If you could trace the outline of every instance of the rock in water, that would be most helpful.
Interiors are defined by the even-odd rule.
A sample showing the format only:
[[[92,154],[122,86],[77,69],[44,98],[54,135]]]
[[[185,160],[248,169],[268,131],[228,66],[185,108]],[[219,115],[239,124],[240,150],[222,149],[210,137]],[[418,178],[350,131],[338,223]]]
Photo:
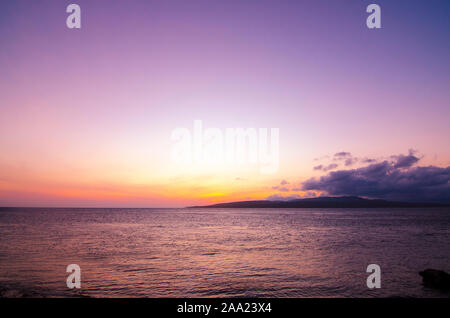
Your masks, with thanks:
[[[424,271],[419,272],[419,273],[423,278],[423,283],[425,286],[442,290],[450,290],[450,274],[440,270],[431,269],[427,269]]]

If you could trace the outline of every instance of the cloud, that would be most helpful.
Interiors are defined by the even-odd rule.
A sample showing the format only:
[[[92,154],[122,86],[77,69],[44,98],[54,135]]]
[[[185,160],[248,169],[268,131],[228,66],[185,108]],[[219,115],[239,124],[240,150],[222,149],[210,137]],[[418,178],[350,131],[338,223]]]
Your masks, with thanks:
[[[350,152],[346,152],[342,151],[344,152],[339,152],[335,154],[334,155],[334,159],[337,160],[342,160],[353,156],[351,154]]]
[[[378,161],[375,159],[369,158],[365,158],[360,161],[363,163],[374,163]]]
[[[332,164],[330,164],[326,166],[322,165],[315,166],[313,169],[316,170],[327,171],[332,170],[338,167],[338,165],[334,163]]]
[[[309,190],[324,191],[330,195],[345,195],[360,196],[400,201],[450,202],[450,167],[444,168],[432,166],[424,167],[413,167],[420,159],[411,152],[407,155],[392,156],[390,160],[385,160],[379,163],[374,163],[367,166],[355,169],[333,171],[322,177],[310,179],[302,183],[302,190]]]
[[[297,194],[293,194],[288,196],[284,196],[276,194],[274,195],[272,195],[266,198],[266,200],[273,201],[287,201],[295,199],[299,199],[302,198],[301,196]]]
[[[358,161],[358,158],[354,158],[356,157],[352,158],[349,158],[345,160],[345,166],[350,166],[354,164]]]
[[[351,152],[343,151],[335,153],[331,158],[333,163],[328,165],[324,164],[318,165],[314,167],[314,171],[315,170],[327,171],[335,169],[337,166],[335,166],[336,162],[339,163],[343,163],[346,167],[352,166],[358,163],[374,163],[378,161],[374,159],[364,158],[359,158],[355,156],[353,156]],[[320,160],[317,158],[313,160]],[[329,156],[326,157],[330,158]]]
[[[391,157],[395,160],[396,160],[395,168],[408,168],[410,167],[419,161],[420,159],[413,154],[416,153],[412,150],[410,150],[409,153],[409,155],[401,155]]]
[[[266,199],[266,200],[273,201],[287,201],[297,199],[312,198],[317,197],[317,194],[315,192],[309,191],[302,195],[298,194],[293,194],[284,196],[280,194],[276,194],[268,196]]]
[[[334,161],[344,161],[345,166],[351,166],[358,162],[359,158],[355,157],[349,152],[342,151],[335,154],[334,153],[333,160]]]
[[[324,155],[326,156],[318,157],[319,158],[314,158],[314,161],[321,161],[325,159],[329,159],[331,157],[328,155]]]
[[[309,191],[304,195],[305,198],[309,198],[316,197],[317,195],[315,192]]]
[[[280,183],[280,185],[286,185],[290,183],[288,182],[287,181],[283,179]]]
[[[285,187],[276,186],[272,186],[273,191],[274,190],[277,190],[283,192],[288,192],[290,191],[289,188]]]

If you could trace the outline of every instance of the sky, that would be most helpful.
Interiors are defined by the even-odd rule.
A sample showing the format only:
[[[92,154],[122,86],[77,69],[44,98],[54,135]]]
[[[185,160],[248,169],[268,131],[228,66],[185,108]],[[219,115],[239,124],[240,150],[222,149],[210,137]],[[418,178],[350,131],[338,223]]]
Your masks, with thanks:
[[[174,207],[240,200],[274,198],[280,199],[330,195],[355,195],[396,200],[450,201],[449,179],[450,149],[448,142],[450,134],[450,4],[447,0],[413,1],[350,0],[342,1],[233,0],[193,1],[99,1],[74,0],[15,1],[0,1],[0,206],[129,207]],[[201,120],[204,126],[224,130],[228,128],[279,128],[279,168],[274,174],[262,174],[258,165],[178,165],[171,160],[173,130],[182,127],[193,130],[194,120]],[[381,6],[382,29],[368,29],[366,7],[373,1]],[[71,2],[81,6],[81,29],[68,29],[66,8]]]

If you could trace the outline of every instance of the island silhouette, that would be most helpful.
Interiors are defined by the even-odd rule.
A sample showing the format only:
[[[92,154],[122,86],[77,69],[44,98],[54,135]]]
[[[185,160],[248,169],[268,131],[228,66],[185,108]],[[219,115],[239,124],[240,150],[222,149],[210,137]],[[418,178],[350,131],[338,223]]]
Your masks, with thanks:
[[[295,199],[282,201],[278,200],[264,200],[242,201],[230,202],[199,206],[190,206],[186,208],[397,208],[413,208],[436,207],[446,207],[450,206],[448,203],[424,202],[410,202],[390,201],[379,199],[368,199],[355,196],[341,196],[337,197],[322,197],[299,199]]]

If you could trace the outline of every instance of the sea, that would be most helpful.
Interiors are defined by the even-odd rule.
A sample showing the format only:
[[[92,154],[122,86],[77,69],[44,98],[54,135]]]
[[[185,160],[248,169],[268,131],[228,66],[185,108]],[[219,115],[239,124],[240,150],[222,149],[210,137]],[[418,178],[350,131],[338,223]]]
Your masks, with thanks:
[[[291,209],[119,209],[1,208],[0,213],[0,297],[290,297],[450,297],[450,293],[423,286],[419,271],[431,268],[450,272],[450,208]],[[80,266],[80,288],[68,289],[67,279],[70,274],[66,270],[71,263]],[[380,288],[369,288],[366,281],[371,273],[366,270],[371,263],[379,266]]]

